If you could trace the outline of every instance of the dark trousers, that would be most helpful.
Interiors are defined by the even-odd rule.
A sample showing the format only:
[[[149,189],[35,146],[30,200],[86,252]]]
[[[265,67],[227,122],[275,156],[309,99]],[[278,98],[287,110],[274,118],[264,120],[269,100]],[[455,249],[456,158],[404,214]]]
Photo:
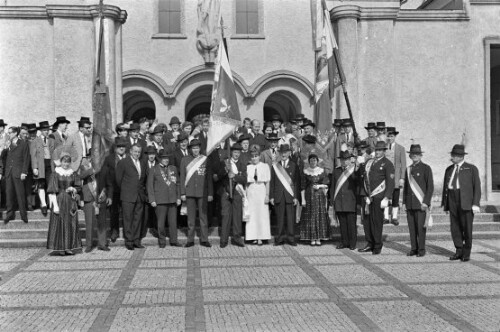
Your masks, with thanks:
[[[232,226],[232,240],[238,242],[242,243],[241,235],[242,233],[242,198],[240,194],[233,190],[233,198],[230,200],[229,195],[226,191],[221,197],[222,221],[221,236],[220,240],[221,244],[228,243],[229,234]]]
[[[452,238],[456,249],[456,254],[465,258],[470,258],[472,243],[473,217],[474,216],[471,210],[463,210],[461,207],[460,190],[449,190],[448,199],[448,204],[450,216],[450,226]]]
[[[367,242],[367,246],[372,248],[375,250],[379,250],[383,247],[382,239],[384,212],[380,205],[383,198],[372,197],[371,202],[369,207],[370,211],[368,218],[367,226],[365,229],[365,238]]]
[[[188,235],[187,242],[194,242],[195,230],[196,214],[197,209],[198,211],[200,223],[200,242],[208,242],[208,233],[207,210],[207,199],[202,197],[187,197],[186,201],[188,214]]]
[[[120,201],[120,192],[116,190],[113,194],[112,203],[110,207],[109,206],[110,214],[110,223],[111,235],[115,234],[117,238],[119,235],[120,225],[119,221]]]
[[[6,186],[6,219],[14,219],[15,215],[14,207],[16,206],[16,200],[18,206],[21,218],[24,221],[28,221],[27,211],[26,204],[26,197],[25,186],[24,182],[19,178],[14,178],[11,173],[5,178]]]
[[[107,217],[107,206],[106,202],[104,202],[99,205],[99,214],[97,217],[97,231],[98,245],[99,247],[103,247],[108,245],[108,233],[110,228],[110,224]]]
[[[95,214],[94,202],[84,202],[83,208],[86,227],[86,246],[90,248],[94,246],[94,231],[97,226],[97,245],[101,247],[106,246],[107,242],[107,236],[108,224],[106,216],[106,202],[99,204],[99,214],[97,217]]]
[[[341,238],[341,242],[344,246],[354,248],[352,247],[356,247],[357,237],[356,216],[356,212],[337,212],[337,216],[339,221],[340,226]]]
[[[173,204],[158,204],[155,209],[157,219],[158,231],[158,241],[159,245],[166,245],[166,239],[165,235],[166,233],[165,228],[166,220],[168,220],[169,236],[169,240],[170,244],[174,244],[178,243],[177,236],[177,206],[174,202]]]
[[[426,228],[424,226],[425,222],[426,212],[421,210],[407,210],[407,219],[409,230],[411,246],[411,251],[421,253],[421,254],[425,253]]]
[[[295,232],[294,230],[296,214],[295,213],[295,206],[291,203],[286,203],[283,199],[283,201],[279,203],[275,203],[275,209],[277,220],[278,233],[275,242],[283,242],[287,239],[289,243],[295,243]],[[286,214],[286,220],[284,219]]]
[[[395,187],[393,193],[392,199],[392,203],[391,206],[394,207],[399,207],[400,189],[399,187]]]
[[[31,171],[29,171],[27,175],[25,180],[23,182],[24,184],[26,197],[27,207],[32,210],[35,206],[35,196],[33,193],[33,186],[34,182],[33,175]]]
[[[141,241],[141,232],[143,225],[143,213],[144,203],[138,198],[136,202],[122,202],[123,222],[123,233],[125,241],[125,245],[140,245]]]
[[[144,223],[143,228],[141,231],[141,236],[142,238],[146,237],[148,229],[152,230],[153,232],[158,230],[157,219],[156,213],[155,212],[155,208],[152,207],[149,203],[145,203],[144,206]]]

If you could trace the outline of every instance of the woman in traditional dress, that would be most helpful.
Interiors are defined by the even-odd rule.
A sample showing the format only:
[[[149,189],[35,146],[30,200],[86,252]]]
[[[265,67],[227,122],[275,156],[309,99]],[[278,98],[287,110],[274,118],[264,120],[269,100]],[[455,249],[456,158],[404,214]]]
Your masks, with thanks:
[[[47,243],[47,248],[53,250],[50,255],[71,255],[81,252],[82,248],[81,240],[79,234],[79,230],[77,210],[77,205],[78,197],[76,183],[77,179],[76,175],[71,168],[71,157],[69,153],[62,152],[60,158],[60,164],[51,175],[48,187],[49,200],[51,209]]]
[[[308,167],[304,169],[301,182],[301,190],[302,212],[300,222],[300,236],[301,240],[307,240],[311,241],[311,246],[317,245],[321,246],[321,240],[327,240],[329,237],[329,218],[327,208],[327,191],[329,180],[328,176],[324,169],[318,166],[318,156],[311,153],[308,157]]]
[[[264,240],[268,240],[271,238],[270,219],[268,204],[269,202],[269,184],[271,177],[269,165],[260,161],[260,147],[257,145],[253,145],[250,149],[251,159],[251,163],[247,167],[247,195],[249,214],[249,219],[246,223],[246,241],[254,240],[254,244],[262,245]]]

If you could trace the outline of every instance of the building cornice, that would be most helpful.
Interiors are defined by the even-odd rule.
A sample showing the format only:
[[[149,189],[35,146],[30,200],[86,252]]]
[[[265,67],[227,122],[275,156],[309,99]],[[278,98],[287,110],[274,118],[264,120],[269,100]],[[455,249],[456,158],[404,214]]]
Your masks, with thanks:
[[[99,16],[99,5],[93,5],[85,6],[77,5],[48,5],[44,6],[0,6],[0,19],[43,19],[64,18],[93,19]],[[110,5],[103,5],[103,13],[104,17],[109,18],[122,24],[127,20],[127,12],[116,6]]]

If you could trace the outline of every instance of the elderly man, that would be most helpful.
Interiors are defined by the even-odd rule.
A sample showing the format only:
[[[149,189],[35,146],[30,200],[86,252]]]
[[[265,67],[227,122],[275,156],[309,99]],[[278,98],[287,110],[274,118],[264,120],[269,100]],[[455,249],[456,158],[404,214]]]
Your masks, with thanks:
[[[263,151],[266,149],[267,143],[266,137],[262,134],[260,133],[261,127],[260,123],[259,121],[254,119],[251,123],[252,129],[250,134],[252,137],[249,142],[251,146],[255,144],[260,146],[261,151]]]
[[[446,169],[443,184],[442,205],[446,212],[450,214],[451,229],[451,233],[456,250],[456,252],[449,260],[461,260],[465,262],[470,260],[472,241],[472,226],[475,213],[480,213],[479,203],[481,196],[481,184],[477,167],[469,163],[465,163],[464,157],[466,154],[464,145],[456,144],[451,151],[451,161],[453,164]]]

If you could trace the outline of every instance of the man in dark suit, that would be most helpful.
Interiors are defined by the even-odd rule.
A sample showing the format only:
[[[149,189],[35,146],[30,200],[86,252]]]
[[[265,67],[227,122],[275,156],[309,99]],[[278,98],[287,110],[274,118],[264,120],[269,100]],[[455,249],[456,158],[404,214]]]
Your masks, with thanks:
[[[351,159],[352,155],[347,151],[341,151],[339,157],[341,166],[334,169],[332,174],[331,193],[331,203],[338,219],[340,225],[341,237],[341,241],[337,248],[338,249],[348,248],[353,251],[356,247],[357,238],[356,217],[356,194],[358,182],[356,166],[352,163]]]
[[[132,145],[137,144],[140,148],[141,146],[141,151],[144,152],[147,146],[147,144],[146,140],[140,137],[140,127],[138,123],[132,123],[129,128],[128,131],[129,131],[129,135],[128,139],[129,143],[127,147],[127,153],[129,152]],[[141,159],[144,160],[146,159],[145,155],[141,155]]]
[[[152,138],[151,145],[149,145],[154,147],[157,153],[159,153],[163,150],[164,150],[168,153],[174,152],[175,148],[175,143],[168,141],[164,141],[163,137],[164,137],[162,126],[158,125],[157,126],[156,125],[150,134]]]
[[[285,240],[292,246],[296,246],[294,228],[296,216],[295,212],[295,208],[298,203],[300,176],[298,167],[290,158],[291,150],[289,144],[282,144],[279,151],[281,157],[281,161],[275,164],[271,170],[270,193],[270,204],[274,206],[276,212],[278,228],[278,233],[275,239],[275,246],[284,244]]]
[[[252,120],[251,125],[252,130],[251,130],[250,134],[252,137],[250,140],[250,146],[255,144],[260,146],[260,151],[264,151],[267,147],[268,143],[265,136],[264,135],[260,133],[261,127],[260,122],[257,120]]]
[[[245,194],[245,187],[247,179],[246,167],[246,163],[240,159],[242,148],[239,143],[235,143],[231,148],[231,158],[224,160],[225,165],[220,170],[219,177],[223,184],[224,193],[221,198],[222,218],[222,225],[220,243],[221,249],[227,246],[231,227],[232,233],[231,243],[237,246],[244,247],[244,243],[242,237],[242,228],[243,198]],[[232,197],[229,196],[232,192]]]
[[[403,198],[406,207],[411,246],[411,251],[406,255],[411,256],[417,255],[419,258],[425,255],[426,224],[425,226],[427,214],[429,214],[434,187],[432,171],[430,166],[421,161],[423,152],[419,144],[411,145],[409,153],[410,158],[413,162],[405,172]]]
[[[211,179],[212,179],[211,169],[207,165],[207,158],[200,154],[200,141],[194,138],[188,146],[191,150],[191,154],[183,158],[181,162],[180,178],[181,180],[181,200],[186,202],[188,218],[188,237],[186,247],[190,247],[194,245],[195,227],[196,213],[198,210],[200,223],[200,245],[207,247],[211,247],[208,238],[207,203],[213,201],[213,188]]]
[[[169,130],[165,133],[163,141],[168,141],[174,143],[175,145],[177,141],[177,137],[180,132],[180,127],[181,123],[178,117],[174,116],[173,116],[170,121],[169,125],[171,128],[171,130]]]
[[[14,207],[16,204],[16,200],[22,220],[26,223],[28,222],[26,195],[24,183],[28,173],[30,162],[30,154],[28,142],[21,139],[18,137],[20,131],[19,127],[10,127],[8,132],[9,136],[9,140],[6,147],[3,151],[5,163],[4,168],[6,187],[6,216],[3,222],[6,224],[15,217],[15,212]]]
[[[357,251],[366,252],[372,251],[374,255],[380,254],[383,245],[382,240],[384,209],[389,206],[392,197],[394,186],[394,167],[391,161],[384,156],[387,149],[386,143],[382,141],[378,141],[375,147],[375,158],[369,160],[365,166],[365,189],[367,193],[366,199],[367,208],[369,213],[367,226],[364,230],[368,232],[365,237],[367,241],[366,247]]]
[[[182,132],[177,135],[177,140],[178,148],[174,151],[173,156],[173,163],[172,163],[177,169],[179,173],[182,159],[187,156],[189,155],[188,147],[189,141],[189,136],[186,132]]]
[[[178,172],[175,166],[168,164],[173,157],[163,150],[159,156],[160,163],[159,163],[149,170],[147,180],[147,189],[149,201],[151,205],[155,210],[158,224],[158,239],[159,247],[163,249],[166,245],[165,230],[165,223],[168,217],[169,238],[170,246],[178,247],[180,246],[177,239],[177,206],[181,205],[180,182]]]
[[[219,225],[220,220],[222,220],[222,212],[221,203],[222,197],[225,192],[223,182],[218,174],[223,171],[225,167],[225,162],[230,156],[230,154],[227,147],[229,146],[228,139],[217,146],[215,150],[212,151],[208,157],[208,166],[211,170],[213,183],[213,190],[214,198],[212,202],[208,204],[208,216],[210,224],[213,226]]]
[[[120,227],[119,212],[121,207],[120,192],[120,186],[121,184],[116,181],[116,167],[119,161],[123,159],[127,156],[126,151],[128,144],[128,139],[121,137],[115,137],[115,148],[114,153],[110,153],[105,159],[101,172],[105,172],[110,178],[113,184],[113,195],[108,195],[108,197],[112,199],[112,203],[110,206],[110,240],[114,243],[119,236]]]
[[[149,229],[150,234],[157,238],[158,236],[158,231],[157,220],[155,210],[149,203],[151,202],[145,202],[144,209],[144,227],[141,231],[141,236],[142,238],[146,237],[148,229]],[[144,152],[146,155],[147,160],[146,165],[147,166],[146,171],[146,178],[150,171],[158,164],[157,159],[158,152],[154,146],[148,146]],[[163,148],[159,151],[165,151]]]
[[[480,212],[481,184],[477,167],[464,161],[465,151],[464,145],[456,144],[451,151],[451,160],[453,164],[446,169],[443,184],[442,205],[445,211],[450,213],[451,233],[456,250],[456,252],[449,260],[456,260],[469,261],[470,257],[472,242],[472,230],[474,214]]]
[[[210,122],[209,118],[204,118],[202,121],[201,127],[201,131],[197,136],[201,144],[201,154],[206,155],[207,150],[208,132],[210,126]]]
[[[125,243],[126,248],[130,250],[134,250],[134,248],[145,248],[141,244],[141,232],[143,225],[143,213],[144,203],[147,199],[145,188],[146,170],[147,166],[145,162],[141,162],[140,158],[142,149],[138,144],[133,144],[130,150],[130,155],[118,162],[116,169],[116,180],[120,187],[120,198],[122,203],[123,217],[123,223]]]
[[[388,223],[390,222],[395,225],[399,225],[398,217],[399,215],[399,201],[401,188],[403,188],[404,183],[404,176],[406,169],[406,155],[404,147],[394,141],[399,133],[395,127],[387,127],[388,148],[386,152],[386,156],[393,164],[395,169],[394,178],[395,185],[391,205],[384,210],[384,223]]]

